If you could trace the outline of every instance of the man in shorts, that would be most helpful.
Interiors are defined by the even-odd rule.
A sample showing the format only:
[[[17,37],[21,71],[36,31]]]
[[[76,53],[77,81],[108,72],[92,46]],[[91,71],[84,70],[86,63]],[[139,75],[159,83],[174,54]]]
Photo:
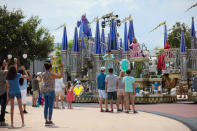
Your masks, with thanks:
[[[116,102],[117,110],[118,108],[117,95],[116,86],[116,82],[118,79],[118,77],[117,76],[113,74],[113,68],[109,68],[108,71],[109,69],[109,75],[106,76],[105,83],[106,88],[105,90],[107,94],[108,98],[108,99],[110,102],[111,107],[111,111],[109,112],[113,112],[113,100],[117,101]]]
[[[108,111],[107,104],[107,95],[105,91],[105,81],[106,75],[104,74],[105,70],[105,68],[103,67],[101,67],[100,73],[97,77],[97,82],[99,97],[99,103],[101,111],[101,112],[105,112],[104,111],[102,107],[103,100],[105,100],[105,103],[106,111]]]
[[[59,105],[58,107],[59,98],[60,96],[62,107],[62,109],[65,109],[64,102],[65,88],[65,86],[63,82],[63,78],[59,78],[61,79],[55,79],[55,88],[56,102],[56,109],[60,109]]]
[[[36,107],[36,103],[39,96],[39,88],[40,90],[39,86],[39,82],[41,81],[38,80],[36,75],[35,74],[33,75],[32,84],[33,94],[33,98],[32,107]]]
[[[129,113],[130,105],[130,99],[132,103],[133,113],[137,113],[136,109],[135,111],[135,106],[134,102],[135,98],[135,81],[134,77],[131,76],[131,71],[129,68],[126,72],[126,75],[123,79],[123,87],[125,90],[126,106],[126,113]]]

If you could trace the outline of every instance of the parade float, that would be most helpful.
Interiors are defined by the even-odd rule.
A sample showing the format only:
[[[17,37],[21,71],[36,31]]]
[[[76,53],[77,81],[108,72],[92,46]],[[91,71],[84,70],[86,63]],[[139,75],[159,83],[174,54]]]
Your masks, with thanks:
[[[79,82],[75,85],[75,89],[77,92],[75,102],[98,102],[98,97],[96,80],[97,76],[100,72],[100,68],[104,66],[107,70],[110,67],[114,68],[116,74],[118,75],[121,70],[125,71],[130,68],[134,71],[132,75],[137,77],[135,83],[138,90],[139,91],[136,96],[135,103],[169,103],[176,102],[177,98],[176,94],[173,95],[166,91],[161,94],[151,94],[152,85],[154,82],[158,82],[162,83],[162,88],[165,87],[169,89],[177,86],[187,86],[188,89],[192,85],[190,81],[188,85],[186,80],[190,80],[194,79],[192,77],[197,69],[197,62],[196,58],[197,54],[197,50],[195,48],[195,38],[192,42],[194,48],[185,50],[184,36],[184,32],[182,32],[181,43],[180,49],[165,48],[165,49],[159,59],[158,63],[163,64],[160,68],[162,76],[159,74],[160,78],[156,72],[156,77],[150,77],[150,70],[151,56],[147,48],[144,44],[141,45],[136,42],[132,44],[133,40],[135,37],[134,31],[133,20],[130,16],[122,20],[118,19],[118,15],[114,15],[113,13],[109,13],[99,18],[95,18],[93,21],[89,22],[85,15],[82,16],[80,21],[77,22],[77,26],[75,27],[73,43],[72,50],[70,50],[68,46],[67,39],[66,26],[64,26],[63,40],[62,45],[62,49],[61,54],[65,69],[64,68],[65,73],[64,80],[67,81],[69,80],[74,81],[76,78]],[[117,30],[123,22],[125,27],[124,32],[124,41],[122,44],[122,40],[123,39],[119,38],[119,34]],[[95,37],[93,37],[91,30],[91,24],[93,24],[96,23]],[[188,96],[189,96],[189,100],[196,100],[195,94],[191,91]],[[141,73],[137,76],[135,67],[139,67],[139,62],[141,67]],[[110,30],[107,36],[105,34],[105,29],[107,26]],[[102,26],[101,35],[100,34],[100,28],[99,23],[102,19],[101,26]],[[129,22],[129,30],[127,34],[127,22]],[[164,40],[167,34],[165,29]],[[107,52],[108,50],[112,51],[108,54]],[[79,35],[78,32],[78,27],[79,29]],[[106,74],[108,73],[106,69]]]

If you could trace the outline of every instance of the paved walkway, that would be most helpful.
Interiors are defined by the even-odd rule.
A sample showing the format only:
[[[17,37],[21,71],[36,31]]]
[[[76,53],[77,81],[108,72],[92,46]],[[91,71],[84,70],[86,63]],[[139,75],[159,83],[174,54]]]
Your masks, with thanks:
[[[149,113],[141,112],[137,114],[116,113],[116,109],[114,113],[103,113],[99,112],[98,104],[74,104],[74,110],[63,109],[65,110],[59,109],[54,109],[53,120],[56,126],[49,128],[44,126],[43,111],[43,107],[34,108],[29,105],[27,106],[28,114],[25,114],[25,122],[26,126],[23,128],[21,128],[21,121],[19,111],[17,106],[15,106],[14,122],[14,126],[20,131],[38,131],[42,130],[43,131],[47,130],[68,131],[110,131],[108,130],[115,131],[121,131],[119,130],[129,131],[133,130],[140,131],[167,131],[189,131],[190,129],[185,125],[173,119]],[[10,125],[10,114],[6,114],[6,120]],[[10,128],[0,128],[1,131],[5,131]],[[9,111],[10,107],[9,105],[6,110]],[[29,104],[30,102],[30,98],[28,98]]]
[[[137,105],[137,109],[143,111],[150,113],[152,113],[163,116],[167,117],[180,121],[190,127],[190,129],[196,131],[197,129],[197,104],[196,104],[189,102],[178,102],[178,104],[157,104],[141,105]]]

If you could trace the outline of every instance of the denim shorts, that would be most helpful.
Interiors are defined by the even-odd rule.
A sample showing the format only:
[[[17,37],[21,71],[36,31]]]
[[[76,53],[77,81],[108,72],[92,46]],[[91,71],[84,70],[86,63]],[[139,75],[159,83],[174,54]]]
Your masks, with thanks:
[[[17,99],[21,99],[21,93],[13,93],[15,94],[10,93],[12,94],[8,93],[8,95],[10,99],[14,99],[15,96]]]

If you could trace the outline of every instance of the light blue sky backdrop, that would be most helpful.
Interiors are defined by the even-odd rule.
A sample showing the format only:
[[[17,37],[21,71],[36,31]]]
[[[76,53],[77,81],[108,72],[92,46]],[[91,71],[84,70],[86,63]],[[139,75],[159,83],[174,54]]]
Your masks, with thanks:
[[[118,14],[121,19],[128,16],[131,14],[134,21],[134,25],[135,35],[137,38],[139,43],[145,43],[149,49],[153,49],[157,46],[158,47],[163,47],[163,38],[164,26],[150,33],[151,28],[152,29],[160,23],[166,20],[167,24],[167,28],[169,29],[178,21],[186,23],[190,28],[191,24],[191,17],[194,16],[195,18],[195,25],[197,28],[197,6],[186,13],[185,10],[197,2],[197,0],[0,0],[0,5],[4,5],[6,4],[9,10],[18,9],[22,9],[27,17],[28,18],[33,15],[39,16],[43,20],[41,25],[49,29],[51,34],[55,36],[55,42],[62,42],[63,29],[52,31],[54,29],[61,25],[61,24],[66,23],[67,27],[67,32],[69,40],[73,39],[74,33],[74,28],[76,25],[77,20],[80,20],[82,14],[86,13],[86,15],[89,21],[92,21],[94,17],[98,16],[99,17],[107,13],[114,12],[114,14]],[[124,23],[118,30],[121,38],[123,38],[124,32]],[[95,34],[95,22],[91,26],[93,33],[93,37]],[[108,29],[106,29],[104,34],[108,34]]]

